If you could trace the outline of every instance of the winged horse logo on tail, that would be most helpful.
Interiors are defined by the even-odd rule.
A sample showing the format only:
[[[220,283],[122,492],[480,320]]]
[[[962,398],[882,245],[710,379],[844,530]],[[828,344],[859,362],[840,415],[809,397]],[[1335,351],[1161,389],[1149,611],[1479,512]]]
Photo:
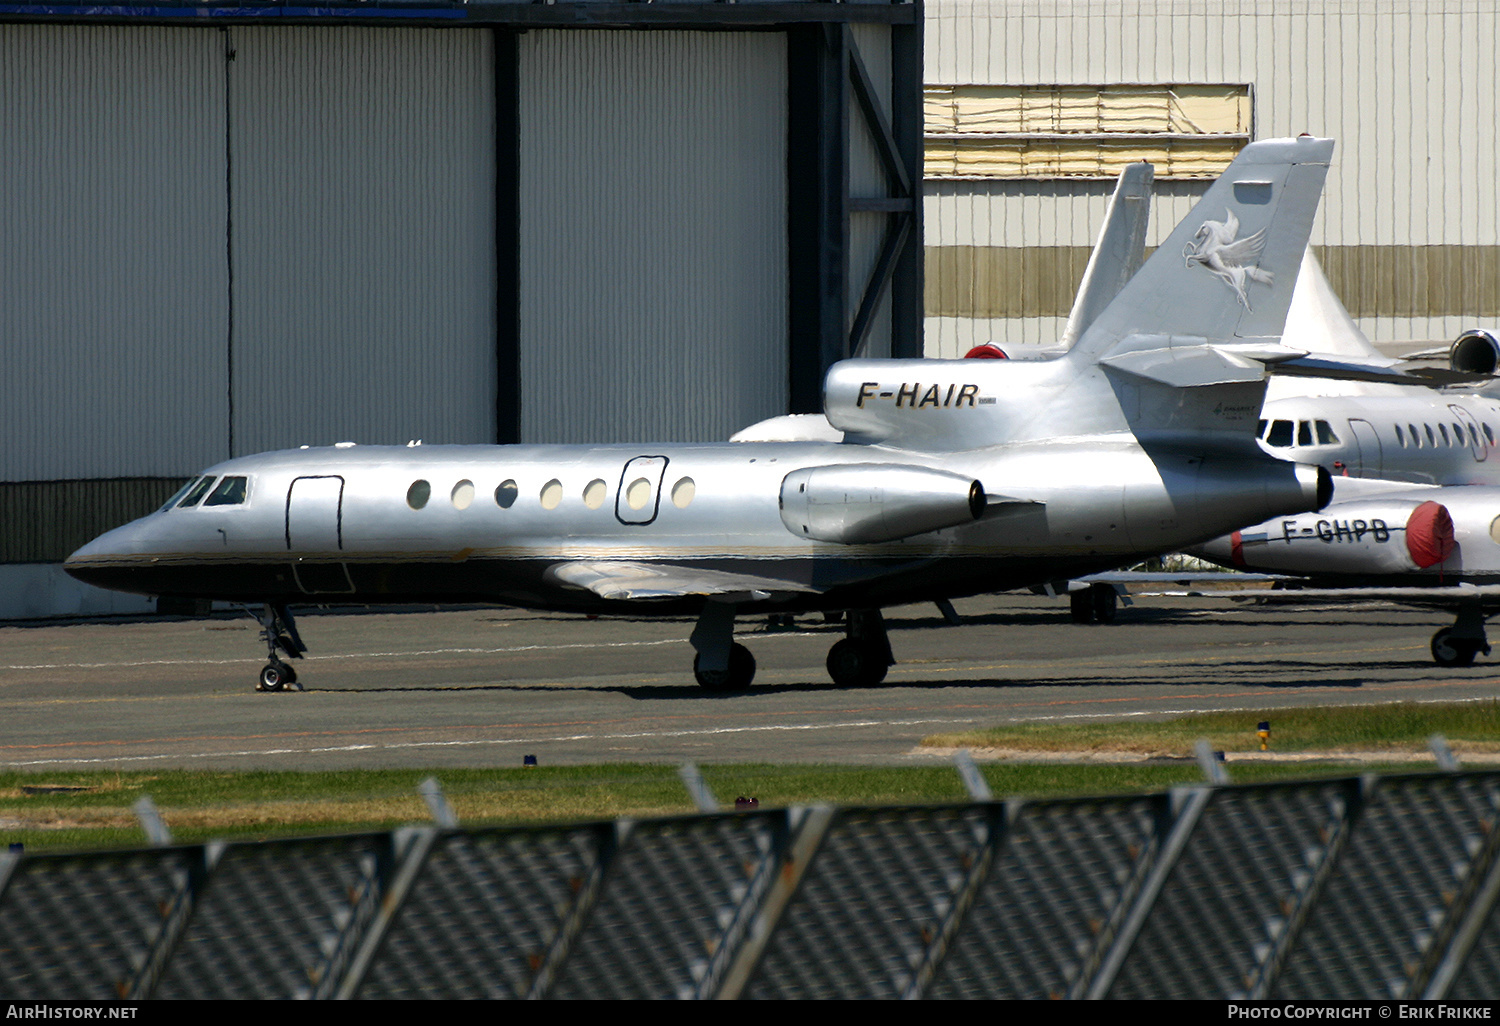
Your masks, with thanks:
[[[1246,283],[1253,281],[1268,285],[1274,282],[1274,274],[1254,264],[1265,246],[1265,228],[1243,239],[1237,239],[1241,222],[1231,209],[1224,222],[1206,220],[1184,248],[1185,265],[1190,267],[1194,263],[1202,264],[1234,290],[1245,309],[1250,310]]]

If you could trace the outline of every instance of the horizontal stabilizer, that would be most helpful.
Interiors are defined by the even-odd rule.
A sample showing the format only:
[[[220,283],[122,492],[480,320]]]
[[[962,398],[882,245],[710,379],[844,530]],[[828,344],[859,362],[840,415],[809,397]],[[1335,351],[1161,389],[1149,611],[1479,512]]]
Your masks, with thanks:
[[[748,595],[761,600],[777,594],[818,593],[820,589],[791,581],[677,565],[618,561],[575,561],[552,566],[545,573],[550,581],[593,592],[602,598],[616,600],[665,600],[696,596]]]
[[[1193,347],[1138,350],[1107,357],[1099,362],[1104,366],[1176,388],[1243,383],[1260,383],[1264,377],[1264,366],[1258,361],[1248,359],[1213,346],[1203,345]]]
[[[1427,387],[1485,382],[1492,380],[1490,375],[1455,371],[1445,368],[1415,368],[1405,371],[1394,369],[1396,361],[1381,363],[1352,360],[1338,360],[1309,355],[1273,365],[1272,373],[1276,375],[1386,383]]]

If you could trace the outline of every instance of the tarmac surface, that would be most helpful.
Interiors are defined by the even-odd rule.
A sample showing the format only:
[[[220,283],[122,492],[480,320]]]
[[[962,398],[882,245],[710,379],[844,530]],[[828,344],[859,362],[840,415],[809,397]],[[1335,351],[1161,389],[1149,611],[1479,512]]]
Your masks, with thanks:
[[[690,620],[593,619],[500,608],[386,612],[294,610],[310,655],[298,665],[303,692],[257,693],[253,685],[266,653],[250,617],[18,623],[0,628],[0,768],[168,768],[303,769],[520,765],[525,754],[542,763],[727,761],[904,764],[946,760],[950,753],[917,749],[926,735],[1005,722],[1154,717],[1216,709],[1244,709],[1252,720],[1286,706],[1494,698],[1500,691],[1500,671],[1484,657],[1468,669],[1439,668],[1429,657],[1429,638],[1451,615],[1389,606],[1262,606],[1181,594],[1139,594],[1113,625],[1074,625],[1064,600],[1026,594],[975,597],[954,603],[963,622],[953,627],[929,604],[885,611],[898,664],[877,688],[835,688],[822,663],[843,627],[805,616],[791,629],[772,629],[763,617],[740,619],[736,638],[751,648],[759,667],[754,688],[731,696],[707,694],[693,682]]]

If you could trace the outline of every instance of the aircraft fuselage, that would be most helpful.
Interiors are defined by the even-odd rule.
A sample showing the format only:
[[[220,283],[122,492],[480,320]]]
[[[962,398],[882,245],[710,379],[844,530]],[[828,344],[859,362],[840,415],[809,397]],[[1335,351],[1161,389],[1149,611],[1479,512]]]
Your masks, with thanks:
[[[549,567],[580,560],[634,560],[758,575],[802,589],[738,603],[790,611],[877,605],[1023,586],[1110,566],[1215,535],[1240,524],[1269,500],[1281,510],[1301,503],[1293,467],[1279,475],[1273,460],[1207,461],[1197,455],[1149,454],[1129,435],[923,454],[877,446],[816,443],[613,446],[353,446],[289,450],[230,460],[202,472],[198,491],[95,540],[68,559],[67,570],[80,579],[116,590],[251,602],[493,602],[596,613],[620,604],[548,576]],[[875,485],[893,463],[933,469],[979,480],[989,494],[1026,496],[969,524],[875,544],[836,544],[796,536],[782,515],[780,490],[787,475],[804,467],[868,465]],[[701,596],[652,602],[658,613],[701,607]]]

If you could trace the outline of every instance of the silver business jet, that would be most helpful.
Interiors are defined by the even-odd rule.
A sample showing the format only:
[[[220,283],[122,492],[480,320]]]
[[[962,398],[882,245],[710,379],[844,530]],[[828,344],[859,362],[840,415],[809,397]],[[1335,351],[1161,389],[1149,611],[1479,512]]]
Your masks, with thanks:
[[[881,682],[894,659],[879,610],[888,605],[990,592],[1104,570],[1224,534],[1248,523],[1320,509],[1331,493],[1327,471],[1274,458],[1256,440],[1267,365],[1294,355],[1278,343],[1330,159],[1333,141],[1303,137],[1249,144],[1172,236],[1089,322],[1068,352],[1048,361],[847,360],[830,368],[823,400],[833,440],[629,446],[334,446],[239,457],[207,469],[157,512],[103,535],[69,557],[67,571],[86,582],[131,592],[229,600],[258,605],[269,656],[258,686],[271,692],[296,683],[290,659],[306,650],[287,607],[294,603],[496,603],[586,613],[693,615],[696,680],[711,692],[742,689],[754,678],[754,659],[731,635],[736,615],[844,610],[847,636],[828,653],[828,672],[839,685]],[[1235,275],[1180,256],[1210,220],[1258,242],[1251,248],[1214,236],[1212,258]]]

